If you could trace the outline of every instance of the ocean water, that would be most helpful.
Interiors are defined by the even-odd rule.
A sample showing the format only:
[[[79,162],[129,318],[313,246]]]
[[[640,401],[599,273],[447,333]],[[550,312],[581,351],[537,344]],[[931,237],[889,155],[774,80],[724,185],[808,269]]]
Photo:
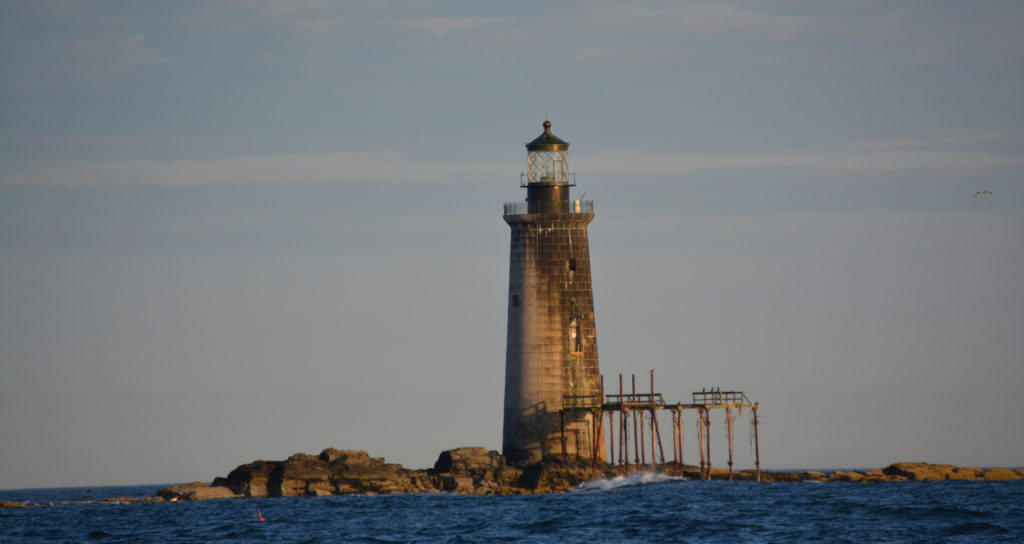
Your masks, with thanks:
[[[513,497],[460,496],[447,494],[217,500],[200,502],[115,504],[96,502],[108,496],[152,496],[158,486],[0,490],[0,500],[31,501],[41,507],[0,509],[0,543],[237,542],[314,543],[318,542],[423,543],[530,542],[546,543],[759,542],[1024,542],[1024,481],[996,482],[913,482],[874,484],[818,483],[769,483],[685,481],[649,475],[597,482],[566,494]],[[258,520],[258,509],[266,520]]]

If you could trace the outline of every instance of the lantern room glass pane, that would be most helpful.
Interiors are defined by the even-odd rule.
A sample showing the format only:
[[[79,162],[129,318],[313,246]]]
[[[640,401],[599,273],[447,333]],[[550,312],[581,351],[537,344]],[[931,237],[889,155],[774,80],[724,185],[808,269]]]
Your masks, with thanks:
[[[540,182],[551,183],[568,183],[567,151],[562,150],[560,151],[536,151],[528,153],[528,180],[532,183]]]

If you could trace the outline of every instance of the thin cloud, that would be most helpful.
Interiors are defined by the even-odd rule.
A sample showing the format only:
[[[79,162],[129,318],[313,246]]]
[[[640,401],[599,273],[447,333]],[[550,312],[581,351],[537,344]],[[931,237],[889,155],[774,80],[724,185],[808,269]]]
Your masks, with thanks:
[[[144,161],[136,160],[36,165],[0,174],[0,186],[151,186],[190,187],[223,184],[448,181],[465,181],[502,178],[520,170],[520,166],[512,162],[491,163],[416,159],[394,151],[374,152],[337,152],[233,157],[209,160]],[[934,135],[916,139],[856,142],[825,149],[811,149],[758,153],[677,154],[621,149],[576,156],[575,165],[608,175],[672,175],[703,171],[776,168],[797,169],[822,169],[858,172],[893,172],[917,170],[952,169],[980,170],[1024,166],[1024,154],[971,150],[972,146],[1002,139],[998,134]]]
[[[461,31],[471,30],[495,24],[504,21],[504,18],[496,17],[483,18],[473,17],[451,17],[449,18],[424,18],[400,20],[394,23],[400,26],[417,29],[436,36],[444,36],[454,32]]]
[[[616,31],[669,33],[688,32],[710,38],[728,32],[743,32],[767,34],[779,38],[790,38],[807,29],[810,25],[809,18],[800,16],[778,15],[766,12],[740,8],[725,2],[709,2],[682,6],[669,9],[650,9],[638,4],[602,6],[587,13],[587,20],[591,25],[608,30]]]
[[[879,22],[884,25],[895,26],[904,25],[908,18],[908,13],[904,10],[894,10],[883,15],[878,18]]]
[[[284,25],[297,30],[301,33],[306,34],[310,34],[318,38],[322,38],[328,35],[351,22],[348,18],[342,17],[317,17],[284,23]]]
[[[284,14],[318,11],[328,7],[326,0],[291,0],[284,2],[277,0],[229,0],[231,3],[255,9],[277,15]]]
[[[573,55],[576,60],[587,62],[594,62],[627,65],[650,60],[654,58],[671,54],[671,50],[664,47],[645,47],[634,44],[624,44],[607,47],[587,47],[577,50]]]
[[[670,175],[704,171],[767,168],[823,169],[868,172],[893,172],[920,169],[982,169],[1024,166],[1024,155],[1003,155],[986,152],[964,151],[881,151],[865,152],[846,150],[831,151],[786,152],[754,154],[708,154],[692,155],[652,154],[640,151],[620,151],[577,158],[576,165],[585,162],[589,170],[599,171],[606,175],[640,173]]]
[[[203,161],[191,160],[163,161],[134,160],[81,163],[62,163],[39,166],[0,175],[0,184],[8,186],[149,186],[187,187],[228,184],[356,182],[422,181],[492,179],[497,176],[507,176],[518,168],[510,164],[494,164],[413,160],[397,152],[366,152],[362,153],[317,153],[235,157]]]
[[[40,42],[21,29],[7,37],[13,50],[30,52],[39,58],[28,62],[13,62],[7,69],[10,76],[0,82],[0,88],[14,90],[29,90],[54,87],[82,87],[84,82],[104,81],[112,75],[125,72],[142,65],[173,63],[174,59],[159,53],[150,47],[144,33],[106,33],[87,36],[58,37]]]
[[[710,238],[734,237],[741,232],[744,241],[754,241],[753,247],[770,247],[773,241],[785,240],[789,250],[821,251],[825,249],[905,252],[909,247],[917,251],[949,250],[993,251],[1024,254],[1024,244],[1018,235],[1019,215],[998,213],[978,214],[968,211],[908,211],[852,210],[823,212],[819,211],[689,214],[662,212],[629,217],[605,213],[602,220],[611,223],[606,229],[636,237],[657,237],[682,232],[699,232]],[[986,232],[990,235],[979,240],[977,232]]]
[[[62,54],[68,57],[75,55],[92,60],[101,59],[106,63],[114,63],[121,66],[134,66],[142,64],[171,62],[168,58],[158,54],[148,47],[146,37],[141,34],[110,34],[97,36],[86,39],[69,40],[64,43],[64,50]]]
[[[936,148],[963,147],[993,142],[1006,139],[1006,135],[995,132],[988,133],[956,133],[942,134],[917,138],[871,140],[851,143],[847,147],[853,150],[880,150]]]

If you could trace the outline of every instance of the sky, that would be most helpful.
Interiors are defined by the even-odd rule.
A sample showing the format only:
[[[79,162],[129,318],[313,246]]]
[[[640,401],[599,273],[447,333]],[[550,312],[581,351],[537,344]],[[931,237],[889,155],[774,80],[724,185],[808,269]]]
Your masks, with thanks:
[[[528,143],[548,117],[554,133],[568,142],[574,196],[596,202],[589,232],[600,366],[610,387],[633,374],[674,402],[708,386],[741,391],[760,404],[760,463],[768,469],[877,467],[904,460],[979,466],[1023,466],[1024,355],[1024,4],[1017,2],[887,1],[530,2],[246,0],[207,1],[0,1],[0,488],[206,482],[244,463],[333,447],[362,450],[412,468],[431,467],[442,450],[463,446],[501,447],[509,235],[501,204],[526,197],[519,185]],[[736,426],[736,468],[753,466],[747,410]],[[725,467],[724,413],[713,415],[712,462]],[[695,416],[687,415],[685,461],[696,462]]]

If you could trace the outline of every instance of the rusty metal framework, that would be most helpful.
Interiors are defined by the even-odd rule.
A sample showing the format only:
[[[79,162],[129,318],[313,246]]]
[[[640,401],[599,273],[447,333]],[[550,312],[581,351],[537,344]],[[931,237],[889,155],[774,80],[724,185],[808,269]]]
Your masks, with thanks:
[[[632,390],[628,394],[624,391],[622,374],[619,375],[619,394],[604,394],[604,376],[601,377],[601,395],[564,395],[561,411],[562,429],[562,455],[566,454],[564,423],[566,414],[592,413],[593,464],[596,469],[600,451],[607,451],[609,463],[618,467],[620,472],[628,472],[645,466],[654,467],[658,465],[656,453],[660,455],[660,470],[682,474],[685,466],[683,460],[684,430],[684,410],[696,410],[697,440],[700,462],[699,475],[705,479],[711,479],[712,468],[710,443],[711,423],[710,412],[719,408],[725,411],[728,433],[728,478],[733,481],[733,427],[736,419],[745,407],[751,410],[756,480],[761,481],[758,436],[758,403],[752,401],[741,391],[722,391],[719,387],[692,393],[691,403],[666,403],[661,393],[655,393],[653,372],[651,372],[650,392],[644,393],[636,391],[636,376],[632,375]],[[668,462],[664,453],[657,415],[659,411],[668,411],[671,415],[673,459]],[[607,412],[608,439],[604,445],[604,416]],[[630,437],[632,433],[632,463],[630,459]],[[646,457],[648,444],[650,448],[650,464]],[[618,434],[614,431],[618,415]]]

